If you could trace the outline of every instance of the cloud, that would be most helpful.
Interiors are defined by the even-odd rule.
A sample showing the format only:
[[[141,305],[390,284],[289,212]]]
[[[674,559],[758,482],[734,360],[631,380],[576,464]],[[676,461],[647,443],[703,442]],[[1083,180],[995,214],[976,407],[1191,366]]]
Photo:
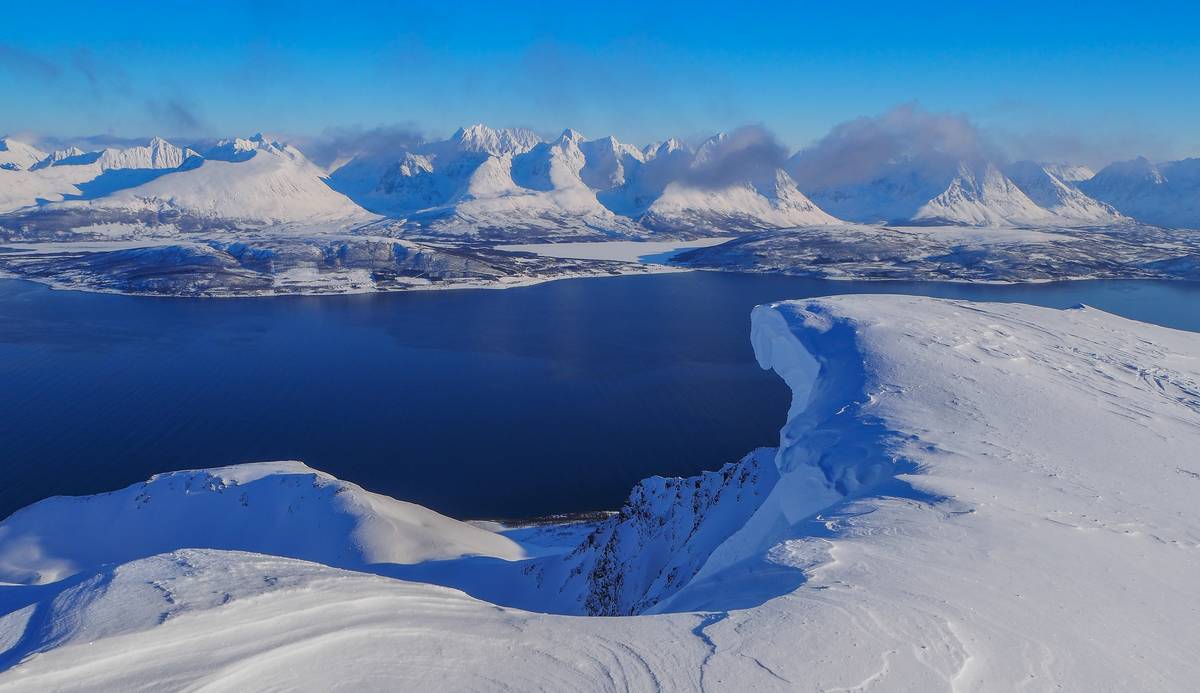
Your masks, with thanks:
[[[892,163],[908,160],[937,165],[960,162],[1004,161],[1004,154],[965,115],[950,113],[931,113],[912,103],[899,106],[879,116],[862,117],[836,125],[828,134],[809,147],[800,151],[791,161],[791,171],[802,189],[808,190],[867,181],[881,173]]]
[[[1075,133],[1044,131],[1024,133],[996,133],[995,138],[1002,143],[1011,158],[1015,160],[1027,159],[1041,161],[1083,164],[1098,169],[1112,162],[1143,156],[1156,161],[1168,160],[1186,155],[1186,149],[1179,147],[1169,137],[1147,132],[1114,132],[1086,135]]]
[[[717,138],[712,139],[701,146],[694,164],[681,176],[681,181],[693,187],[716,189],[747,181],[773,179],[776,171],[784,166],[789,152],[768,130],[759,126],[743,126]]]
[[[195,133],[203,129],[203,122],[196,110],[192,105],[178,98],[170,98],[163,100],[151,99],[146,102],[147,109],[154,121],[160,124],[171,134],[190,134]]]
[[[319,165],[327,166],[340,158],[351,157],[365,154],[375,156],[397,156],[425,141],[419,130],[411,124],[391,124],[367,128],[359,126],[349,126],[326,128],[318,137],[302,138],[293,138],[298,147],[312,160]]]
[[[0,68],[14,73],[20,76],[48,80],[57,80],[61,74],[60,68],[52,62],[36,54],[6,43],[0,43]]]

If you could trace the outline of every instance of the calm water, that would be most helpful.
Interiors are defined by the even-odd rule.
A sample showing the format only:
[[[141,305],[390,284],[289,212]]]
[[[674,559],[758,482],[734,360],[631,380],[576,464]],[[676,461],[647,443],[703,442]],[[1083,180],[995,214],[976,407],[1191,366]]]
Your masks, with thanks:
[[[516,517],[617,507],[635,481],[652,474],[687,475],[734,460],[755,446],[774,444],[789,398],[783,384],[755,366],[748,338],[750,307],[766,301],[841,293],[912,293],[1065,307],[1082,302],[1141,320],[1200,331],[1200,283],[1088,282],[1009,287],[914,283],[833,282],[717,273],[680,274],[562,281],[521,289],[350,296],[204,300],[130,297],[54,291],[26,282],[0,281],[0,517],[47,495],[89,493],[118,488],[161,471],[292,457],[374,490],[463,517]]]

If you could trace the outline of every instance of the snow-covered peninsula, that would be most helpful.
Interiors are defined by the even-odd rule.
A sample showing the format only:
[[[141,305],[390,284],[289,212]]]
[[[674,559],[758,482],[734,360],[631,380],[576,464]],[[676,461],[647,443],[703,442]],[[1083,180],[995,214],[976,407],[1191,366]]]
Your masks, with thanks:
[[[1196,577],[1200,572],[1200,465],[1200,335],[1130,321],[1086,307],[1065,310],[896,296],[856,296],[777,303],[754,310],[751,338],[759,363],[786,380],[794,396],[777,445],[693,479],[646,479],[616,514],[590,523],[513,528],[464,523],[368,491],[292,462],[164,474],[113,494],[44,500],[0,522],[0,690],[258,689],[273,688],[596,690],[1190,690],[1199,676]]]

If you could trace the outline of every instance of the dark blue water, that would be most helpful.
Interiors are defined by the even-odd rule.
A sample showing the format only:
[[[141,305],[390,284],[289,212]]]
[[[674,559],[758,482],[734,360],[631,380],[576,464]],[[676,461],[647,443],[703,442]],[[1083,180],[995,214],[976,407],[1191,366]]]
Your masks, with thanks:
[[[651,474],[686,475],[736,459],[755,446],[774,444],[790,395],[777,377],[756,368],[748,338],[750,308],[766,301],[841,293],[910,293],[1066,307],[1081,302],[1150,322],[1200,331],[1200,283],[1101,281],[1025,286],[842,282],[712,272],[562,281],[522,289],[263,299],[166,299],[53,291],[27,282],[0,281],[0,517],[47,495],[91,493],[125,486],[160,471],[291,457],[372,489],[462,517],[519,517],[617,507],[635,482]]]

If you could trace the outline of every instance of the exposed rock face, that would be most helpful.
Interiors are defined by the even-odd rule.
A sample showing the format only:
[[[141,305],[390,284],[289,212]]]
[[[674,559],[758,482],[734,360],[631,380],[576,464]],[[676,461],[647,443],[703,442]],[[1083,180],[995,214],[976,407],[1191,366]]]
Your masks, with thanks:
[[[562,591],[576,593],[582,614],[617,616],[643,613],[687,584],[703,565],[709,554],[747,521],[762,502],[777,479],[773,448],[763,448],[751,453],[737,463],[728,464],[717,471],[686,478],[651,477],[637,484],[619,513],[601,523],[578,548],[564,559],[566,576]],[[556,562],[544,570],[548,573],[557,573],[565,568]]]

